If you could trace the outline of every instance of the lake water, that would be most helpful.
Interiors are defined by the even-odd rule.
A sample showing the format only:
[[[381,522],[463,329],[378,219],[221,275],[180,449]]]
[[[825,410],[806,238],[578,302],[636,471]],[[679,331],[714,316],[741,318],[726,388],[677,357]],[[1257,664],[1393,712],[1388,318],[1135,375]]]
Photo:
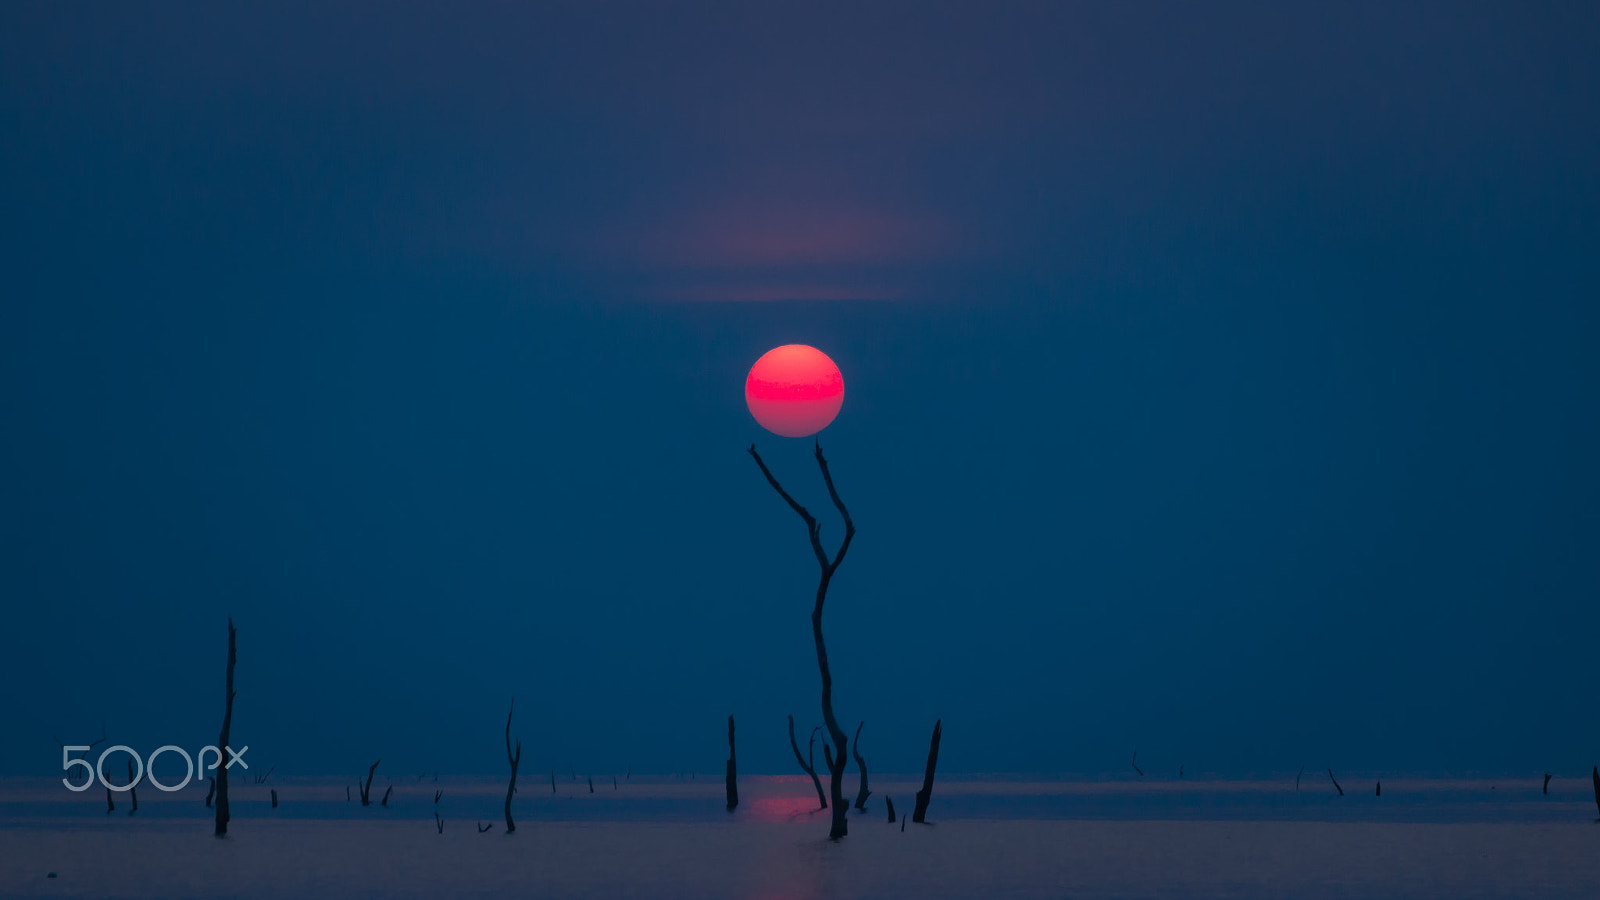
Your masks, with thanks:
[[[1537,780],[1396,780],[1375,797],[1372,784],[1341,780],[1347,795],[1338,797],[1324,775],[1307,774],[1297,791],[1292,778],[1257,781],[1023,781],[950,778],[937,784],[927,826],[886,824],[882,798],[888,793],[903,814],[917,785],[902,777],[875,781],[868,813],[851,813],[851,834],[831,843],[808,778],[744,778],[737,812],[724,811],[720,779],[632,779],[617,786],[570,779],[521,781],[515,808],[517,833],[502,833],[503,782],[486,779],[400,779],[387,809],[376,805],[387,783],[374,783],[372,807],[345,801],[345,781],[273,778],[266,786],[233,781],[233,820],[227,840],[213,839],[203,783],[173,794],[141,789],[139,813],[129,816],[126,793],[108,815],[103,791],[73,794],[51,779],[0,780],[0,897],[255,898],[355,897],[933,898],[1600,898],[1600,828],[1588,778],[1558,778],[1544,796]],[[271,810],[267,790],[276,787],[282,803]]]

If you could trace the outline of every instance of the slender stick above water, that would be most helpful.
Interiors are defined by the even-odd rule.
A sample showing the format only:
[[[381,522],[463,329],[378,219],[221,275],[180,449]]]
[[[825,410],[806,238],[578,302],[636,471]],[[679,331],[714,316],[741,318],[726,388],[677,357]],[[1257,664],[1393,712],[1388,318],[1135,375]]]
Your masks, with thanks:
[[[234,686],[234,672],[237,659],[236,646],[236,629],[230,617],[228,621],[228,644],[225,679],[225,711],[217,746],[222,754],[228,754],[233,706],[236,693]],[[214,836],[225,837],[230,819],[227,768],[220,757],[216,772]]]
[[[855,802],[855,808],[859,811],[865,811],[867,800],[871,793],[868,783],[868,773],[865,761],[860,752],[860,734],[865,721],[858,723],[858,728],[855,734],[852,747],[852,752],[860,774],[858,793]]]
[[[1600,808],[1600,766],[1594,766],[1592,772],[1595,800],[1598,808]],[[1600,822],[1600,818],[1595,821]]]
[[[726,810],[733,811],[738,805],[737,772],[735,742],[735,723],[734,716],[730,714],[728,718],[728,734],[729,756],[726,762],[725,777]]]
[[[507,756],[511,771],[509,784],[504,805],[504,815],[507,834],[515,832],[515,825],[512,814],[512,798],[516,791],[516,781],[522,749],[520,739],[516,741],[514,753],[511,735],[511,724],[514,711],[514,697],[511,702],[505,729],[505,739]]]

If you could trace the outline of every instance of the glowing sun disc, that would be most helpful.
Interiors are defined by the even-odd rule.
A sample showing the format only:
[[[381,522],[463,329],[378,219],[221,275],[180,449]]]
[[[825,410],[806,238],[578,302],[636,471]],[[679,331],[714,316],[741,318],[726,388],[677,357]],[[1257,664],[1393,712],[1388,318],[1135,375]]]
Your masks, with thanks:
[[[774,348],[760,357],[752,367],[746,380],[745,395],[751,414],[762,427],[780,436],[805,437],[819,432],[834,420],[841,408],[844,392],[842,375],[833,360],[816,348],[801,344],[791,344]]]

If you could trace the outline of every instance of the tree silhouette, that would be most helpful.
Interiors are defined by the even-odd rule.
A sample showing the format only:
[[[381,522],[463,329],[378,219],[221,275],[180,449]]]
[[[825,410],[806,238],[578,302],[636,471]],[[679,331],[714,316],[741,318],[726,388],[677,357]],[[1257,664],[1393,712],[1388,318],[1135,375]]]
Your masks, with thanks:
[[[820,568],[820,574],[812,615],[812,626],[821,682],[821,705],[825,725],[834,747],[824,742],[824,755],[830,774],[830,795],[832,810],[830,838],[837,839],[847,834],[847,805],[843,797],[842,779],[848,760],[848,738],[839,725],[834,713],[832,698],[833,687],[822,627],[822,616],[828,588],[856,533],[853,522],[835,487],[823,452],[818,441],[815,445],[815,457],[832,501],[840,514],[845,526],[845,535],[831,561],[820,540],[820,523],[785,491],[767,467],[752,443],[748,451],[772,487],[806,523],[809,539]]]

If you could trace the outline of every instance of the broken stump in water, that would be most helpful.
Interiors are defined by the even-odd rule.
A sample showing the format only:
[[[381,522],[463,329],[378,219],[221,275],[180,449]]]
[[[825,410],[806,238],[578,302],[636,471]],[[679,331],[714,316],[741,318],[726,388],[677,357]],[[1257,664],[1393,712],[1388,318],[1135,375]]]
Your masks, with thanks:
[[[916,793],[912,821],[921,824],[925,822],[926,811],[931,797],[942,730],[942,719],[937,721],[930,740],[930,747],[926,765],[923,787]]]

